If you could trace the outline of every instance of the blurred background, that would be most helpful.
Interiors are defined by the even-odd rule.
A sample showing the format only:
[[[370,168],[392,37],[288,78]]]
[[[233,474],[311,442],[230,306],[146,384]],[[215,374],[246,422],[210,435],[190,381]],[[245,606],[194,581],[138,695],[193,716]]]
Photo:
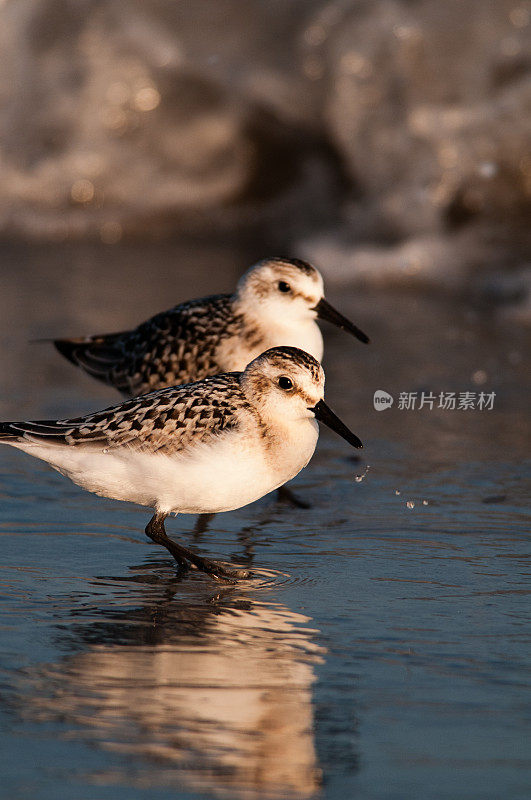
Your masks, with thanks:
[[[112,247],[125,243],[195,238],[216,243],[204,256],[214,270],[219,239],[239,270],[264,253],[294,253],[317,263],[331,279],[348,283],[425,285],[466,294],[530,321],[529,264],[531,173],[530,0],[332,0],[195,0],[189,3],[154,0],[1,0],[0,11],[1,70],[0,75],[0,237],[41,243],[90,242],[107,246],[100,258],[113,265]],[[32,258],[34,270],[46,270],[39,258]]]
[[[144,539],[147,510],[84,493],[41,463],[6,447],[0,449],[0,747],[1,796],[14,800],[205,800],[345,799],[518,800],[529,797],[528,720],[523,692],[528,674],[529,426],[531,286],[531,1],[519,0],[0,0],[0,419],[69,417],[119,402],[118,393],[84,375],[37,338],[120,331],[189,298],[232,290],[241,272],[267,254],[304,257],[323,271],[328,299],[372,338],[368,347],[324,324],[327,401],[365,443],[360,455],[324,430],[312,463],[297,478],[293,489],[313,506],[309,511],[278,505],[273,496],[215,519],[201,535],[190,516],[169,521],[168,533],[203,553],[250,567],[255,578],[229,590],[202,576],[177,574],[172,560]],[[493,410],[398,409],[399,392],[495,392]],[[379,414],[372,404],[375,389],[392,393],[395,406]]]

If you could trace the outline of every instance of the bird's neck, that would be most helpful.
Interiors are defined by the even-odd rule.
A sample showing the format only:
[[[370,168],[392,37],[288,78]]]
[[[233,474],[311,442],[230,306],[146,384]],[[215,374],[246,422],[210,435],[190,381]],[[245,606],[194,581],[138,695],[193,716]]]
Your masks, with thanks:
[[[311,315],[296,317],[269,312],[267,308],[247,308],[243,309],[240,305],[239,310],[243,320],[243,330],[242,334],[249,342],[258,355],[268,349],[274,347],[287,345],[297,347],[309,353],[320,361],[323,354],[323,339],[319,328],[315,320]]]

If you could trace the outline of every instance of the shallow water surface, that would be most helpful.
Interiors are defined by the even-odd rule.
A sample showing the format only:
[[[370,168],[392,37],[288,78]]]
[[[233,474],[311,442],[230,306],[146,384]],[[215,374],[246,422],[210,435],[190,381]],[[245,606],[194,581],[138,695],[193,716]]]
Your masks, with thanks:
[[[313,504],[311,510],[288,508],[269,496],[247,508],[215,517],[201,533],[190,516],[168,521],[168,532],[204,552],[252,568],[253,577],[233,588],[194,573],[179,575],[167,553],[147,541],[142,531],[150,515],[146,510],[86,494],[38,461],[5,447],[0,450],[0,568],[2,797],[47,800],[136,800],[142,798],[397,798],[522,798],[530,796],[525,685],[528,672],[529,468],[524,334],[445,301],[401,295],[343,293],[329,298],[373,336],[368,349],[337,331],[326,329],[327,401],[366,443],[362,456],[332,434],[323,432],[314,461],[293,483],[293,490]],[[195,273],[171,272],[177,253],[165,252],[147,276],[133,258],[117,255],[128,292],[102,259],[74,259],[66,284],[60,258],[45,253],[37,265],[23,252],[2,275],[1,364],[5,390],[0,399],[1,418],[63,416],[111,404],[117,396],[77,372],[46,346],[27,343],[33,337],[121,328],[198,292],[229,288],[245,259],[226,259],[208,284],[209,254],[194,254]],[[391,392],[496,391],[493,411],[400,410],[374,411],[372,397],[376,388]]]

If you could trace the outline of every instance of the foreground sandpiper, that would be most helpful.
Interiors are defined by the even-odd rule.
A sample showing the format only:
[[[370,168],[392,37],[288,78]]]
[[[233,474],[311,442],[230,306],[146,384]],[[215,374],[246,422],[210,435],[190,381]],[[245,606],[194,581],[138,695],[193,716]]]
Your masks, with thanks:
[[[223,372],[243,370],[255,358],[269,348],[285,345],[300,347],[321,362],[323,354],[323,339],[315,319],[327,320],[366,343],[370,340],[362,331],[338,312],[325,300],[322,276],[315,267],[299,259],[268,258],[250,268],[241,278],[234,294],[213,296],[181,304],[148,320],[132,330],[118,333],[54,340],[57,350],[73,363],[95,378],[112,386],[128,397],[137,396],[163,388],[191,382]]]
[[[277,347],[267,351],[251,362],[243,372],[224,373],[192,384],[159,390],[87,416],[71,420],[0,423],[0,441],[45,461],[80,486],[99,495],[153,507],[155,512],[146,529],[146,534],[155,542],[167,548],[179,564],[193,566],[218,578],[238,579],[248,576],[247,570],[234,570],[200,556],[170,539],[165,532],[164,520],[171,513],[212,513],[236,509],[262,497],[298,474],[310,460],[318,439],[317,419],[328,425],[355,447],[362,447],[360,440],[332,413],[323,401],[325,376],[322,367],[313,356],[295,347]]]

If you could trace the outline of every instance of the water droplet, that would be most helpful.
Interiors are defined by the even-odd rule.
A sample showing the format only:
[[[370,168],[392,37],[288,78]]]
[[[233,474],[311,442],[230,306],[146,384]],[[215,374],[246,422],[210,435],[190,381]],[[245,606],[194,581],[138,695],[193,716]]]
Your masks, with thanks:
[[[101,116],[104,125],[109,129],[115,131],[119,131],[125,129],[128,123],[128,116],[122,108],[111,106],[102,109]]]
[[[484,178],[489,179],[495,177],[498,172],[498,167],[496,163],[488,161],[484,161],[479,165],[478,170],[479,174]]]
[[[406,503],[407,508],[409,509],[413,509],[415,506],[415,505],[414,501],[408,500]]]
[[[429,504],[427,500],[423,500],[422,503],[424,506],[428,506],[428,504]]]
[[[154,86],[147,85],[138,90],[134,98],[134,104],[137,110],[144,112],[152,111],[160,104],[161,98],[160,94]]]
[[[75,181],[71,188],[71,197],[73,201],[81,204],[90,202],[94,197],[94,186],[92,182],[86,179],[81,179],[76,181]]]
[[[102,454],[106,454],[108,453],[108,449],[106,448],[104,448],[102,452],[104,453]]]
[[[400,490],[396,489],[395,491],[395,495],[398,496],[401,494]]]
[[[322,25],[318,24],[314,24],[307,29],[304,34],[304,38],[308,45],[313,46],[317,46],[323,44],[327,37],[327,32],[326,28]]]
[[[359,483],[363,481],[367,474],[370,469],[370,465],[367,465],[365,470],[364,471],[361,475],[356,475],[355,477],[355,481]]]
[[[525,2],[521,6],[517,6],[510,12],[509,16],[510,20],[514,27],[518,28],[522,28],[526,27],[529,23],[531,18],[531,10],[527,8]]]
[[[372,65],[368,59],[360,53],[353,51],[343,55],[341,59],[341,68],[345,73],[355,75],[364,78],[370,77],[373,71]]]

